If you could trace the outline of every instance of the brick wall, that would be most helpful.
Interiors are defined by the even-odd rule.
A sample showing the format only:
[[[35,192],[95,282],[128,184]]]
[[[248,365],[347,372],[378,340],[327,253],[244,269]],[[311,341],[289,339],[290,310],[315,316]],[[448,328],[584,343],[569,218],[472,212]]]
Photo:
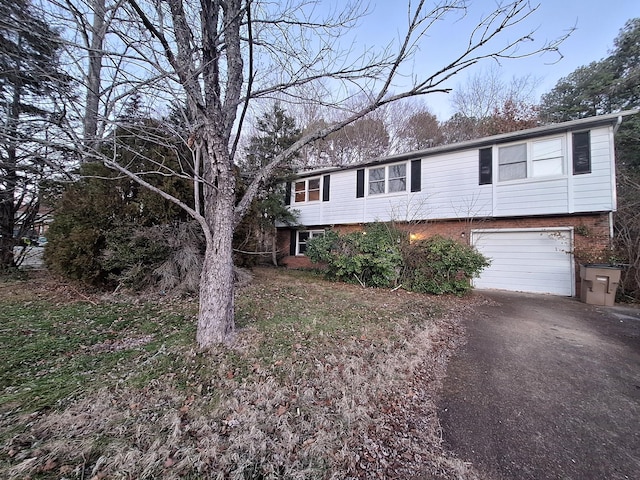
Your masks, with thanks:
[[[473,220],[465,220],[422,222],[406,224],[397,224],[398,228],[407,231],[415,239],[421,239],[436,235],[444,236],[468,244],[471,236],[471,231],[476,229],[537,228],[574,227],[574,250],[576,257],[576,273],[580,263],[598,263],[604,261],[606,252],[609,246],[609,214],[599,214],[544,217],[533,217]],[[290,268],[317,268],[306,256],[289,256],[291,239],[290,230],[279,230],[278,235],[278,242],[279,250],[284,256],[280,263]],[[363,225],[340,225],[332,228],[342,234],[362,230]],[[319,226],[314,228],[322,229],[327,227]],[[578,272],[576,278],[579,283]]]

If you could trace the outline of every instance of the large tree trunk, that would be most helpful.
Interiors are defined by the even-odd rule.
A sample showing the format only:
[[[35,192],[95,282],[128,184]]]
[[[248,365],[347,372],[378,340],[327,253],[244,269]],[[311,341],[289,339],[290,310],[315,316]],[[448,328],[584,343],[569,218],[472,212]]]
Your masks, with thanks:
[[[15,242],[13,237],[14,225],[14,207],[10,192],[2,192],[2,199],[0,199],[0,272],[7,270],[14,266],[14,255],[13,250]]]
[[[205,348],[228,341],[234,330],[234,278],[231,245],[232,232],[231,225],[221,226],[225,233],[216,228],[213,243],[207,245],[200,282],[199,311],[197,334],[197,342],[200,347]]]
[[[205,218],[209,228],[202,272],[201,271],[198,327],[196,340],[199,346],[205,348],[229,341],[235,327],[234,320],[234,277],[232,240],[235,223],[235,176],[225,141],[214,134],[209,136],[208,141],[209,148],[206,152],[208,161],[204,173],[206,179],[204,201]]]

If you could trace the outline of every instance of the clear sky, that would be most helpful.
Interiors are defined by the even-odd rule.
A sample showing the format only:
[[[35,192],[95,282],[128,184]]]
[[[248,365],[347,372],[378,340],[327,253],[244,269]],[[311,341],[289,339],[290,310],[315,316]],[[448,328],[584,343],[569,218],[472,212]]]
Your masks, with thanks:
[[[541,95],[552,89],[560,78],[565,77],[579,67],[606,57],[613,46],[613,41],[627,20],[640,16],[640,0],[537,0],[531,0],[533,6],[539,4],[538,10],[523,23],[514,27],[506,36],[511,38],[536,28],[535,42],[556,39],[575,26],[575,31],[560,47],[563,58],[557,62],[558,57],[550,54],[517,60],[507,60],[502,63],[503,79],[508,82],[512,77],[531,74],[540,79],[536,94]],[[454,54],[456,43],[466,40],[470,29],[477,24],[476,18],[494,10],[497,0],[471,0],[468,16],[461,20],[453,14],[450,19],[435,26],[416,57],[414,72],[419,73],[423,68],[427,73],[442,64]],[[363,19],[355,34],[358,42],[364,45],[384,44],[397,39],[407,21],[406,0],[370,0],[371,14]],[[452,112],[447,94],[425,97],[426,102],[441,120],[448,119]],[[474,66],[465,73],[460,74],[452,79],[447,86],[454,87],[465,82],[465,76],[478,72],[478,67]],[[487,63],[481,65],[488,67]]]

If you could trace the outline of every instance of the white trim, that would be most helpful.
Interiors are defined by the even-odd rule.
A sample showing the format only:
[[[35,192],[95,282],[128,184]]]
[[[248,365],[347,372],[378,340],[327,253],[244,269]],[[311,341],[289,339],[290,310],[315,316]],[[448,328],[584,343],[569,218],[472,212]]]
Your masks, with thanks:
[[[566,134],[539,138],[533,138],[515,142],[501,144],[496,146],[497,159],[496,182],[502,185],[507,185],[521,183],[529,183],[537,181],[545,181],[565,178],[569,175],[568,160],[568,147],[566,139]],[[539,160],[533,160],[533,152],[534,144],[544,142],[552,141],[555,140],[560,140],[560,149],[561,153],[560,157],[554,157],[551,159],[560,158],[562,174],[540,175],[534,175],[534,162]],[[518,146],[525,145],[525,177],[505,180],[500,180],[500,150],[504,148]]]
[[[310,203],[313,204],[322,201],[323,190],[324,184],[324,176],[320,176],[316,177],[302,178],[296,180],[292,182],[291,193],[291,198],[290,205],[302,205]],[[319,195],[317,200],[309,200],[309,182],[314,180],[318,180],[319,184],[318,193]],[[305,182],[305,190],[304,188],[305,200],[303,201],[296,201],[296,184]],[[316,191],[315,189],[312,191]]]
[[[568,187],[567,204],[567,211],[570,215],[575,212],[574,180],[575,175],[573,171],[573,136],[575,132],[567,132],[566,135],[567,157],[567,178],[568,182],[567,187]],[[591,144],[589,147],[591,153]]]
[[[295,256],[305,256],[305,254],[300,252],[300,233],[309,233],[309,236],[307,240],[314,238],[314,234],[320,234],[325,235],[325,229],[309,229],[307,230],[296,230],[296,235]],[[307,242],[304,242],[306,246]]]
[[[471,230],[471,234],[476,233],[490,233],[497,232],[495,233],[523,232],[529,232],[539,231],[543,232],[550,231],[568,231],[573,232],[574,228],[570,226],[568,227],[534,227],[512,228],[506,228],[484,229],[475,229]]]
[[[373,165],[366,168],[365,183],[365,197],[378,197],[389,196],[408,193],[410,189],[410,184],[411,180],[410,176],[411,170],[409,161],[403,161],[389,164],[377,165]],[[405,182],[405,186],[404,190],[389,191],[389,186],[390,180],[389,169],[399,165],[404,165],[405,173],[404,177],[395,177],[394,181],[400,178],[404,178]],[[380,169],[384,170],[384,192],[370,194],[370,174],[371,170],[378,170]],[[379,182],[383,180],[375,180]]]

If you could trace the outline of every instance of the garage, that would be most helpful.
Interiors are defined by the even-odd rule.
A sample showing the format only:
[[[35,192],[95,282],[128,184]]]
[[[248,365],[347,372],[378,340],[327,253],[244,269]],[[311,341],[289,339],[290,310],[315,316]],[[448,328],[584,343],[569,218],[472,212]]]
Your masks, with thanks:
[[[474,287],[481,289],[496,289],[537,293],[546,293],[565,296],[574,296],[574,272],[572,252],[572,230],[568,228],[544,228],[540,229],[517,229],[475,230],[471,232],[471,243],[484,255],[491,260],[491,265],[482,272],[480,277],[474,280]]]

